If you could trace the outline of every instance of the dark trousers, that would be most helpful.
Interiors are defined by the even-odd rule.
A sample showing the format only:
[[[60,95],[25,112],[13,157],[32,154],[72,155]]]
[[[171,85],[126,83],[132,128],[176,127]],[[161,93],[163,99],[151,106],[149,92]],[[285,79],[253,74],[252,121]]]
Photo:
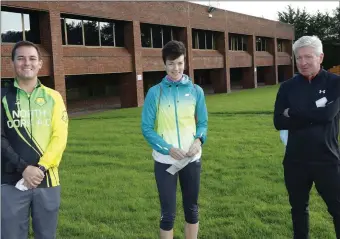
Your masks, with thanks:
[[[200,178],[201,164],[200,160],[190,163],[173,176],[165,170],[172,165],[167,164],[163,164],[155,161],[154,168],[155,175],[159,196],[161,207],[161,213],[160,228],[163,230],[168,231],[172,229],[173,227],[176,214],[176,198],[177,178],[179,177],[180,184],[182,193],[183,205],[186,223],[195,224],[198,222],[198,198],[200,182]]]
[[[309,215],[308,208],[310,191],[314,182],[314,184],[318,192],[326,204],[329,212],[333,219],[336,235],[338,239],[340,238],[340,165],[315,165],[295,163],[286,163],[284,166],[284,174],[285,184],[288,192],[290,205],[291,205],[291,212],[294,234],[294,239],[305,239],[309,238]]]

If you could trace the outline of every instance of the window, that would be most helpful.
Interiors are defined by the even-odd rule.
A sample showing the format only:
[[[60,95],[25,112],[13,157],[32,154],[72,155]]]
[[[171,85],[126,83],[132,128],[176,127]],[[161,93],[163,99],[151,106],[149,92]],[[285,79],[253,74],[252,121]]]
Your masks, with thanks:
[[[1,38],[2,42],[15,43],[22,40],[27,40],[39,44],[40,42],[39,18],[38,12],[33,12],[29,11],[21,13],[14,9],[8,9],[8,12],[6,7],[2,7],[1,16]]]
[[[211,31],[207,31],[209,32],[206,32],[206,48],[209,49],[213,49],[213,33]]]
[[[95,21],[84,20],[83,23],[84,29],[85,41],[85,45],[92,46],[100,46],[99,37],[99,23]]]
[[[199,49],[199,45],[198,32],[197,30],[192,30],[192,45],[193,49]]]
[[[256,51],[267,51],[267,40],[266,38],[258,37],[256,39]]]
[[[100,32],[101,46],[113,46],[115,45],[114,38],[114,23],[104,22],[100,22]]]
[[[169,26],[156,25],[148,24],[141,23],[140,26],[141,31],[141,35],[142,47],[157,48],[162,48],[165,44],[171,40],[175,39],[174,34],[174,28]]]
[[[283,40],[277,40],[277,51],[280,52],[285,52],[285,45]]]
[[[141,33],[142,47],[152,47],[151,34],[151,25],[147,24],[140,24],[141,26]]]
[[[247,51],[248,49],[248,37],[244,36],[242,38],[242,49],[243,51]]]
[[[203,30],[199,30],[198,33],[199,49],[207,49],[206,47],[206,43],[205,32]]]
[[[124,22],[118,21],[116,21],[114,25],[115,39],[115,46],[118,47],[124,47]]]
[[[247,51],[248,41],[248,40],[247,36],[235,34],[229,34],[229,50],[234,51]]]
[[[162,28],[163,27],[155,25],[157,26],[152,26],[152,38],[153,48],[162,48],[163,46],[163,35]]]
[[[70,19],[66,19],[66,25],[67,43],[69,45],[83,45],[83,33],[82,20]]]
[[[124,47],[124,22],[120,21],[116,21],[91,19],[87,18],[88,19],[73,18],[66,16],[62,16],[61,21],[62,39],[63,45],[74,45],[97,46],[103,46]]]
[[[216,49],[216,33],[212,31],[207,31],[203,30],[193,29],[192,32],[192,45],[193,49]]]
[[[66,45],[66,41],[65,30],[65,19],[63,18],[61,18],[61,25],[62,39],[62,44],[65,45]]]
[[[173,39],[173,31],[171,27],[164,26],[163,29],[163,42],[164,46],[165,44]]]

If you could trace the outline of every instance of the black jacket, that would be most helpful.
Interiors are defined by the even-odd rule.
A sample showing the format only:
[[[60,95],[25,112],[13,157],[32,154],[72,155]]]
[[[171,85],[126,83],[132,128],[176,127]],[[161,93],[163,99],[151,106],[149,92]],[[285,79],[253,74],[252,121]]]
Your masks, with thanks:
[[[276,98],[274,114],[274,125],[277,130],[289,130],[288,138],[288,142],[284,159],[284,163],[291,162],[298,162],[318,164],[322,163],[333,164],[340,163],[339,134],[340,106],[340,76],[321,70],[317,76],[310,81],[299,74],[287,81],[281,84]],[[317,107],[316,102],[324,97],[328,100],[324,107]],[[285,108],[289,108],[289,118],[283,115]]]

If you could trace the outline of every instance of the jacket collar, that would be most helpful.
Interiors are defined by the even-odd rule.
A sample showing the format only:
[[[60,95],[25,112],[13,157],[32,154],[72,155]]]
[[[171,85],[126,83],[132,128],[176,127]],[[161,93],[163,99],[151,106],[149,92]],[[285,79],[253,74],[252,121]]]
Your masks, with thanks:
[[[166,76],[162,79],[162,84],[167,85],[165,86],[169,86],[176,85],[174,86],[183,85],[187,85],[191,83],[192,82],[190,78],[187,75],[183,74],[182,79],[178,81],[173,82],[168,80]]]
[[[17,81],[17,78],[14,79],[13,87],[20,89],[21,89]],[[39,79],[38,78],[37,83],[35,87],[36,88],[40,87],[42,85]]]

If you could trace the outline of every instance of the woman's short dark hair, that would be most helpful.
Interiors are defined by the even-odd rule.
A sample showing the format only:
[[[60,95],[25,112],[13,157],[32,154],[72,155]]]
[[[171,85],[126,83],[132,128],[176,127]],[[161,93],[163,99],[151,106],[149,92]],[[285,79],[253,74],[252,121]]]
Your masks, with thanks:
[[[170,41],[163,47],[162,52],[162,56],[164,64],[166,63],[166,60],[174,60],[181,56],[182,55],[186,56],[186,48],[183,42],[182,42],[174,40]]]
[[[41,53],[38,47],[33,43],[29,41],[20,41],[18,42],[14,45],[14,46],[12,50],[12,54],[11,55],[12,61],[14,61],[16,53],[16,50],[21,47],[26,46],[35,48],[38,54],[39,61],[41,58]]]

